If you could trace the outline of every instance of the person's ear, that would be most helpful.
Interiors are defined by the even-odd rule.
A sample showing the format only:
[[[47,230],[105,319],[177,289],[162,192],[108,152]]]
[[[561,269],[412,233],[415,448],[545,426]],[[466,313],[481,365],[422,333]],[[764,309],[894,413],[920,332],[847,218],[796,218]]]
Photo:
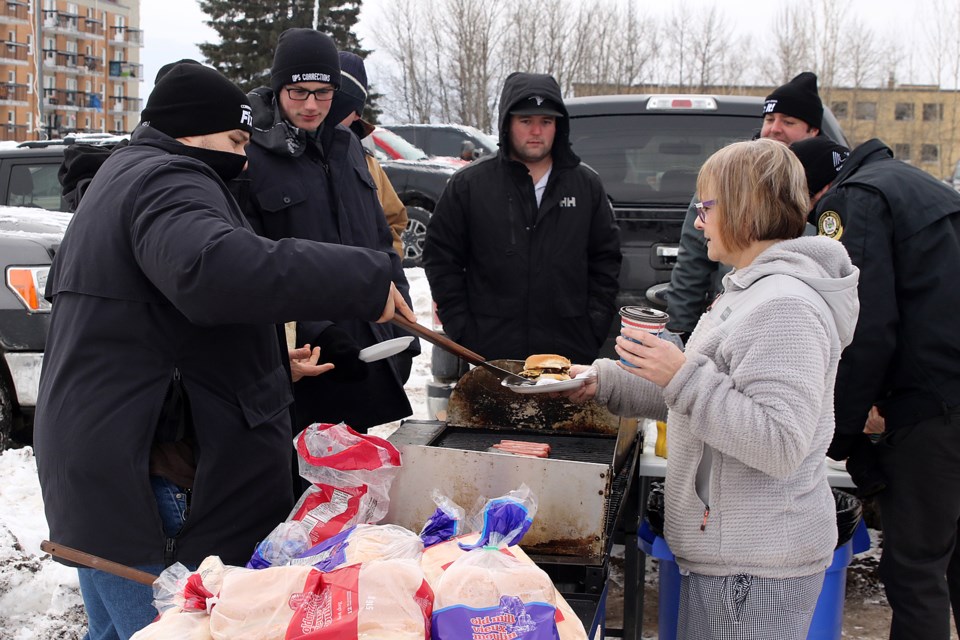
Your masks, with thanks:
[[[815,207],[820,200],[832,186],[832,181],[822,188],[815,194],[810,198],[811,204],[811,210]]]

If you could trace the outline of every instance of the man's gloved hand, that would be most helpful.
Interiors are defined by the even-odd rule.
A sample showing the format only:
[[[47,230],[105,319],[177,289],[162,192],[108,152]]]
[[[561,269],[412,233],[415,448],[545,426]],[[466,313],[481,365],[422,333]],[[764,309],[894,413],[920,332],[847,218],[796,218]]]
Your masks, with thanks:
[[[887,485],[879,463],[878,451],[875,446],[865,433],[846,435],[836,434],[826,455],[835,460],[847,459],[846,468],[857,487],[859,497],[864,498],[874,495],[884,490]]]
[[[316,346],[320,346],[320,363],[334,363],[335,368],[323,377],[346,382],[355,382],[364,380],[368,375],[367,364],[358,358],[360,348],[350,335],[335,325],[331,325],[321,332],[316,341]]]
[[[827,456],[836,461],[842,461],[847,459],[858,446],[862,440],[866,439],[865,435],[861,433],[855,434],[847,434],[835,433],[832,441],[827,451]]]

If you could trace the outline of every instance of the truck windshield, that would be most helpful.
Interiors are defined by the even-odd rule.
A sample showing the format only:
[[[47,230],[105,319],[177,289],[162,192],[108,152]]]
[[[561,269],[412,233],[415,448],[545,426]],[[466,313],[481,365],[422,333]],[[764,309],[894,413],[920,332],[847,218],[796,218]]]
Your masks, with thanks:
[[[617,204],[641,205],[645,204],[688,205],[695,191],[697,174],[702,164],[712,153],[732,142],[749,139],[759,131],[762,120],[758,117],[707,115],[695,113],[671,114],[644,114],[577,117],[571,119],[571,142],[575,153],[599,174],[609,197]]]

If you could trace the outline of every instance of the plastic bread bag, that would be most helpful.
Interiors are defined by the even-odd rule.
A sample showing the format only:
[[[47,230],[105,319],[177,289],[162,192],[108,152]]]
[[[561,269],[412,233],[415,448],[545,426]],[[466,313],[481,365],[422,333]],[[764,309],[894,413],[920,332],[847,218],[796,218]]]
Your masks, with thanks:
[[[251,558],[246,564],[247,568],[259,569],[290,564],[292,560],[311,547],[309,532],[306,525],[302,521],[294,520],[281,523],[262,541],[258,544]]]
[[[210,616],[211,637],[215,640],[260,640],[273,638],[293,640],[425,640],[432,607],[432,593],[417,562],[412,560],[385,560],[345,566],[329,572],[321,572],[311,567],[287,566],[255,570],[243,569],[225,576],[218,601]]]
[[[431,627],[433,640],[458,640],[471,637],[512,638],[527,640],[558,640],[556,590],[549,576],[535,564],[518,560],[513,554],[503,552],[511,545],[517,544],[531,525],[536,511],[536,500],[527,486],[523,484],[519,489],[487,502],[476,519],[480,525],[480,534],[475,542],[458,542],[458,547],[467,552],[444,570],[437,583]]]
[[[293,509],[288,521],[298,520],[307,524],[312,545],[316,544],[353,525],[379,522],[387,513],[389,506],[389,490],[401,464],[399,451],[388,441],[374,436],[358,433],[343,423],[336,424],[314,423],[295,437],[294,444],[298,454],[300,475],[312,483]]]
[[[445,541],[462,534],[465,520],[465,510],[447,496],[441,493],[438,489],[434,489],[432,493],[433,500],[437,505],[436,511],[430,516],[420,532],[420,536],[425,548]]]
[[[479,533],[470,533],[426,548],[421,559],[421,566],[428,584],[437,592],[439,588],[439,582],[445,570],[468,553],[461,548],[459,543],[474,543],[479,537]],[[555,621],[560,640],[587,640],[588,636],[582,622],[560,593],[554,588],[554,598],[557,606]],[[521,562],[535,566],[533,560],[518,546],[513,546],[500,552],[511,555]]]
[[[291,564],[309,565],[323,571],[330,571],[349,564],[368,563],[375,561],[399,559],[410,560],[418,565],[423,551],[422,539],[411,531],[398,525],[357,525],[307,550],[290,560]]]

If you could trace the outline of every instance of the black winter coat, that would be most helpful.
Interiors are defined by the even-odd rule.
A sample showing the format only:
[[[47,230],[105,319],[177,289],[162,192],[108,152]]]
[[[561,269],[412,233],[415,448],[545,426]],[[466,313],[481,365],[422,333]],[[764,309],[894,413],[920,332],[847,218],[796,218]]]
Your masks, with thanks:
[[[861,310],[853,341],[842,353],[835,390],[837,433],[851,435],[862,432],[870,405],[877,404],[892,429],[938,415],[960,406],[960,334],[957,330],[957,311],[960,307],[960,289],[955,282],[960,269],[960,194],[921,170],[894,159],[891,150],[876,138],[855,149],[809,219],[821,234],[836,237],[843,243],[860,272],[859,295]]]
[[[559,118],[552,151],[553,167],[539,208],[527,166],[508,156],[510,106],[533,96],[542,96],[562,105],[559,88],[549,75],[513,74],[505,83],[500,105],[500,150],[461,169],[448,182],[428,226],[423,256],[424,267],[444,330],[451,338],[487,358],[524,359],[533,353],[557,353],[584,364],[596,358],[617,311],[615,304],[621,259],[618,227],[600,179],[593,170],[581,164],[569,144],[569,118]]]
[[[221,179],[202,161],[171,151],[183,146],[153,129],[140,127],[129,146],[115,151],[98,171],[73,218],[51,268],[48,290],[53,306],[35,419],[35,450],[51,540],[128,565],[164,563],[165,558],[193,564],[214,553],[230,564],[244,564],[257,542],[288,515],[295,499],[291,490],[292,430],[288,409],[293,398],[274,324],[299,317],[378,318],[387,298],[391,275],[390,261],[383,253],[293,239],[276,242],[255,235]],[[167,390],[181,380],[196,441],[197,468],[189,517],[175,540],[166,540],[148,476],[149,457]],[[339,268],[347,262],[357,267],[348,271]]]
[[[412,308],[409,289],[400,258],[393,249],[391,232],[380,204],[359,140],[347,127],[324,125],[318,143],[307,139],[306,134],[282,122],[271,91],[259,88],[249,96],[254,107],[255,130],[248,151],[249,198],[244,210],[255,231],[273,240],[294,237],[379,250],[389,256],[393,281]],[[401,358],[408,372],[410,361],[420,350],[416,339],[410,348],[397,356],[363,365],[367,377],[361,380],[345,379],[336,371],[319,376],[303,378],[294,385],[296,417],[298,431],[314,422],[344,422],[360,430],[409,416],[413,412],[401,380]],[[393,325],[349,319],[335,324],[349,335],[360,349],[406,334]],[[322,316],[297,318],[297,345],[318,345],[318,337],[332,322]],[[346,261],[337,268],[346,272],[365,268],[365,261]],[[321,349],[321,361],[327,361]]]

